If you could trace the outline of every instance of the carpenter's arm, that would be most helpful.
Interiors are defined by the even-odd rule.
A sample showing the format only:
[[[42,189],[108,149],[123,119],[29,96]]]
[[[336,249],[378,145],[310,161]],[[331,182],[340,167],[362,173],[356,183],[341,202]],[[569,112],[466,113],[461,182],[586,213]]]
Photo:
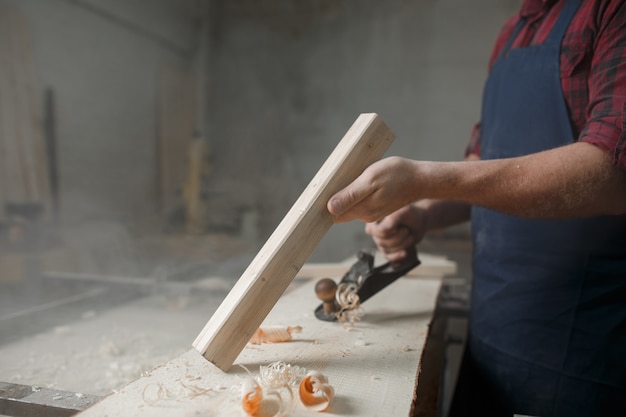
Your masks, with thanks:
[[[414,204],[422,212],[424,232],[436,230],[441,230],[468,221],[470,218],[471,205],[462,201],[431,199],[425,199],[419,201]]]
[[[427,199],[422,199],[413,204],[421,212],[423,233],[434,230],[440,230],[468,221],[471,213],[471,205],[466,202],[455,200]],[[480,157],[470,152],[465,159],[471,161],[477,161]]]
[[[511,214],[537,218],[567,218],[606,214],[621,214],[626,212],[626,173],[612,165],[607,153],[591,144],[579,142],[552,150],[516,158],[480,161],[448,162],[424,162],[395,157],[387,158],[372,165],[350,185],[332,197],[328,203],[328,210],[337,216],[337,222],[359,219],[369,222],[378,220],[413,201],[425,199],[453,200],[469,204],[479,205]]]

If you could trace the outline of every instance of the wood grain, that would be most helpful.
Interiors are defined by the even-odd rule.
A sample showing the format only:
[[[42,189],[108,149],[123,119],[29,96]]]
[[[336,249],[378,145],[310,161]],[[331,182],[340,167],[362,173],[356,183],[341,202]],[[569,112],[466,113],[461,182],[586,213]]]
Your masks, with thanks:
[[[316,319],[312,311],[319,303],[314,292],[315,280],[301,281],[301,285],[283,296],[262,325],[301,325],[303,330],[290,342],[246,346],[229,372],[225,373],[210,364],[194,348],[162,365],[81,413],[80,417],[124,416],[131,417],[246,416],[241,405],[239,388],[244,379],[250,376],[258,377],[260,367],[277,361],[324,373],[335,390],[335,398],[329,410],[321,414],[304,408],[296,396],[290,417],[341,416],[369,417],[373,416],[404,417],[411,415],[417,385],[417,396],[430,388],[418,386],[417,379],[440,284],[439,280],[430,279],[424,280],[402,278],[364,303],[364,317],[349,330],[341,324],[325,322]]]
[[[333,223],[333,217],[326,209],[327,202],[332,195],[355,179],[367,166],[381,158],[394,139],[394,134],[376,114],[362,114],[357,119],[256,256],[194,342],[193,346],[208,360],[224,371],[229,369],[250,338],[268,314]]]

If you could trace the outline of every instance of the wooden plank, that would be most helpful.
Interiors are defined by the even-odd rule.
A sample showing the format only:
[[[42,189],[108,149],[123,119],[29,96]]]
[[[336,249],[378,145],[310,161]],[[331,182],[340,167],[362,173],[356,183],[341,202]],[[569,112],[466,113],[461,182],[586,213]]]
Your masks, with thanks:
[[[187,176],[189,162],[188,155],[194,136],[196,109],[196,81],[191,73],[180,68],[174,64],[167,63],[161,65],[159,75],[159,162],[158,166],[159,176],[159,191],[161,202],[161,208],[165,214],[182,204],[182,189]]]
[[[417,387],[417,398],[430,387],[421,387],[416,380],[421,368],[421,360],[440,284],[439,280],[421,280],[401,278],[366,302],[363,307],[365,314],[353,328],[345,328],[342,324],[319,321],[312,312],[319,302],[314,293],[315,280],[308,280],[282,297],[262,325],[302,325],[302,333],[296,334],[291,342],[259,345],[247,345],[230,371],[226,374],[212,365],[193,349],[153,370],[79,414],[80,417],[124,416],[129,417],[246,416],[241,406],[239,386],[246,377],[259,375],[260,367],[281,360],[290,365],[321,372],[327,376],[336,394],[330,409],[322,414],[304,409],[295,392],[293,412],[285,414],[296,417],[329,416],[363,416],[406,417],[410,415]]]
[[[8,55],[8,51],[6,43],[7,39],[7,35],[5,6],[0,3],[0,222],[5,221],[5,203],[9,200],[11,192],[12,172],[13,155],[9,153],[12,149],[12,144],[9,140],[9,136],[8,132],[10,120],[7,118],[6,109],[10,109],[10,105],[7,85],[8,81],[8,71],[7,67]]]
[[[84,409],[98,400],[98,397],[91,395],[82,395],[78,396],[72,392],[62,391],[54,389],[42,388],[10,383],[0,382],[0,413],[12,416],[42,416],[69,417]]]
[[[16,9],[6,5],[0,5],[0,145],[2,156],[1,184],[3,189],[0,196],[0,202],[15,202],[20,203],[29,202],[42,203],[49,208],[50,198],[49,180],[47,169],[48,163],[44,145],[41,117],[40,104],[38,100],[32,53],[31,37],[24,16]]]
[[[19,155],[22,162],[22,170],[21,175],[26,181],[26,200],[33,202],[38,201],[40,193],[39,186],[35,173],[37,169],[34,158],[34,136],[30,120],[31,114],[28,101],[28,95],[27,64],[24,59],[25,55],[23,49],[23,23],[20,15],[15,9],[9,9],[8,20],[8,28],[11,36],[10,49],[11,78],[13,85],[15,110],[16,114],[15,123],[19,148]]]
[[[332,195],[355,179],[364,169],[383,155],[393,140],[395,136],[376,114],[362,114],[357,119],[248,267],[192,345],[211,362],[223,370],[228,370],[245,345],[267,315],[333,223],[333,217],[326,209],[327,202]]]
[[[421,264],[407,273],[405,277],[428,278],[440,278],[446,275],[451,275],[457,273],[457,264],[446,257],[420,252],[418,256],[421,262]],[[352,256],[340,262],[330,263],[305,263],[296,276],[300,278],[322,278],[327,277],[335,279],[341,278],[349,269],[352,264],[357,260],[356,256]],[[387,262],[380,252],[375,252],[375,267]]]
[[[22,159],[19,150],[19,146],[16,124],[17,116],[15,98],[15,84],[12,57],[12,42],[13,38],[10,28],[10,21],[9,17],[11,9],[7,5],[0,4],[0,120],[0,136],[3,142],[4,164],[4,183],[6,187],[3,191],[3,199],[5,203],[10,201],[17,202],[26,201],[26,179],[23,175]]]
[[[9,165],[10,157],[8,153],[10,147],[7,141],[5,124],[7,123],[3,114],[3,110],[6,106],[6,94],[0,93],[0,222],[5,221],[5,201],[8,201],[9,195],[10,179],[10,167]],[[5,75],[2,53],[3,49],[2,41],[0,39],[0,92],[4,84],[1,80],[6,78]],[[2,25],[2,16],[0,13],[0,28]]]
[[[23,122],[25,131],[30,136],[29,158],[34,166],[29,173],[34,184],[34,200],[43,204],[49,211],[51,207],[50,180],[48,167],[49,160],[43,132],[42,103],[40,99],[40,91],[37,85],[36,78],[33,48],[31,35],[25,17],[16,11],[15,19],[18,38],[18,44],[16,60],[20,62],[19,69],[21,74],[20,79],[20,91],[23,96],[24,106]]]
[[[183,188],[183,195],[185,203],[185,223],[187,233],[194,234],[203,234],[206,230],[207,216],[206,214],[207,210],[202,198],[202,185],[204,176],[207,172],[208,150],[208,143],[206,139],[196,138],[190,143],[189,150],[189,158],[187,180]]]
[[[48,162],[47,166],[48,172],[48,184],[50,200],[50,210],[53,220],[58,221],[59,217],[60,198],[59,193],[59,175],[57,151],[56,123],[55,94],[53,88],[47,88],[44,97],[44,114],[42,121],[43,139],[45,143],[45,152]]]

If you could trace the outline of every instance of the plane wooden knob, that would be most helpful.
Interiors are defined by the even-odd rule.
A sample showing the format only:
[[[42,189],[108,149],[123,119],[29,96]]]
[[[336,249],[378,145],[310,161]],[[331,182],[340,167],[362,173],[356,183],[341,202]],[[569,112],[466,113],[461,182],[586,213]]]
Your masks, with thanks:
[[[336,312],[338,309],[335,301],[335,297],[337,289],[337,285],[335,281],[330,278],[323,278],[316,283],[315,288],[315,292],[317,296],[323,303],[323,309],[325,313],[330,314]]]

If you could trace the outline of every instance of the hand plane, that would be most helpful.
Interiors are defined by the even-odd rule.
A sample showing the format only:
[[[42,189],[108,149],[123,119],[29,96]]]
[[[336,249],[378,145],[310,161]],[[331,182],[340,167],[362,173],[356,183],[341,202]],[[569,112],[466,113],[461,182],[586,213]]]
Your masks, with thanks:
[[[407,258],[400,262],[389,262],[374,268],[374,255],[361,250],[357,254],[357,260],[344,275],[338,284],[330,278],[324,278],[317,282],[315,288],[316,295],[323,301],[315,310],[315,315],[318,319],[326,321],[336,321],[338,312],[343,308],[337,299],[339,289],[349,286],[358,294],[358,302],[362,303],[420,264],[415,251],[411,252]]]

